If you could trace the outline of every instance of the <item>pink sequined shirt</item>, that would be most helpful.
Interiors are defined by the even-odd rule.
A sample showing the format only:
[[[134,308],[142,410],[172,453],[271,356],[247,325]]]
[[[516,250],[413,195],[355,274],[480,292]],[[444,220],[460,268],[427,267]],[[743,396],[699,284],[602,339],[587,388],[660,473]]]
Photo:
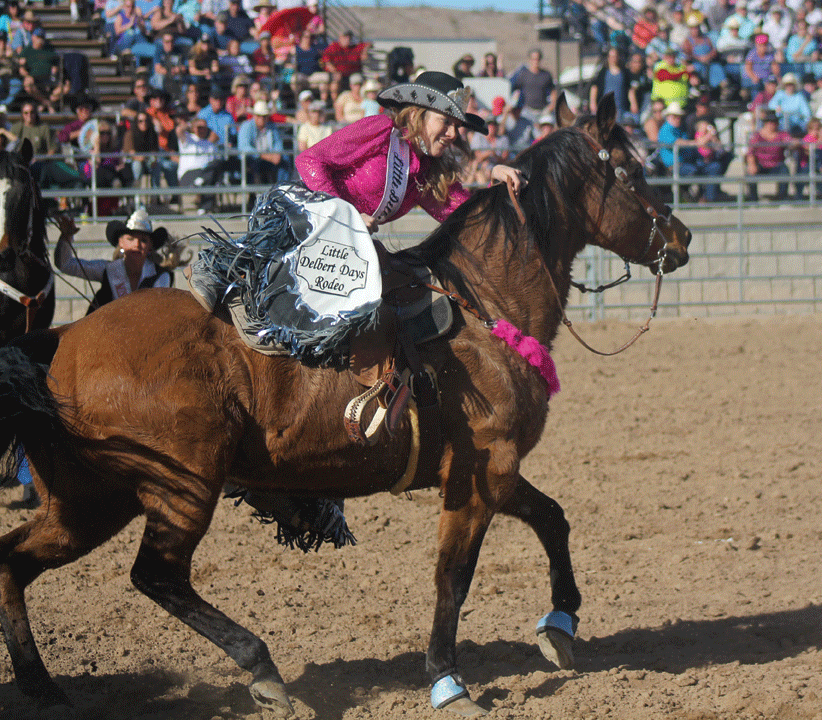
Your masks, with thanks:
[[[386,114],[366,117],[339,130],[300,154],[296,159],[296,165],[301,178],[310,190],[326,192],[347,201],[356,207],[359,212],[374,215],[380,204],[384,193],[392,120]],[[412,147],[410,158],[410,172],[405,196],[398,211],[390,220],[399,218],[418,205],[439,222],[443,221],[469,197],[469,193],[459,182],[451,187],[445,204],[438,203],[429,193],[421,195],[418,185],[424,185],[430,162],[426,156],[419,157]]]

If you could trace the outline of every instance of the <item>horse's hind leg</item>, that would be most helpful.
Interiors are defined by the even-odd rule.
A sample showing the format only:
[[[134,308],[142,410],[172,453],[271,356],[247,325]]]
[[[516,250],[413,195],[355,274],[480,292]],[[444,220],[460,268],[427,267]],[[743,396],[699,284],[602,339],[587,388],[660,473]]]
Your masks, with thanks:
[[[24,694],[38,698],[47,705],[69,704],[66,696],[50,677],[36,646],[28,618],[24,594],[25,588],[45,570],[60,567],[77,559],[101,544],[123,528],[140,511],[135,502],[119,497],[106,504],[104,512],[99,498],[85,498],[78,500],[75,507],[69,508],[53,497],[45,496],[43,504],[35,517],[0,538],[0,619],[19,688]]]
[[[210,523],[218,493],[210,498],[184,504],[178,496],[178,508],[158,502],[147,503],[147,522],[139,552],[131,572],[131,580],[137,588],[170,613],[218,646],[241,667],[254,675],[249,691],[257,704],[273,712],[277,717],[287,717],[293,713],[282,679],[263,641],[203,600],[193,589],[190,582],[191,556]],[[164,492],[164,497],[172,495]]]
[[[581,604],[581,597],[574,579],[568,543],[570,527],[559,504],[535,488],[520,475],[514,491],[500,509],[501,513],[516,517],[528,524],[536,533],[547,553],[550,565],[550,576],[553,610],[540,621],[537,631],[541,650],[547,658],[562,668],[572,668],[574,660],[571,647],[578,620],[576,613]]]

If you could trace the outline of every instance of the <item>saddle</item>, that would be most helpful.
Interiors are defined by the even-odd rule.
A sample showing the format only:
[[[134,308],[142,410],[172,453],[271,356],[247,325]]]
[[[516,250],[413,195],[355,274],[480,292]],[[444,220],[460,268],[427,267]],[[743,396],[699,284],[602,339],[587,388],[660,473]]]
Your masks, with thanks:
[[[440,285],[427,266],[408,264],[399,256],[380,251],[383,280],[382,302],[377,310],[374,323],[357,331],[350,331],[348,338],[349,350],[348,369],[365,391],[349,402],[344,415],[344,423],[351,442],[365,446],[377,444],[383,428],[392,436],[397,429],[403,416],[408,415],[412,431],[412,452],[404,476],[391,490],[398,493],[404,491],[416,477],[431,470],[425,464],[438,463],[441,449],[438,392],[434,370],[421,362],[417,348],[447,333],[453,323],[453,311],[448,297],[431,289]],[[253,350],[270,355],[291,356],[290,348],[274,343],[262,344],[250,329],[251,325],[239,292],[233,291],[215,306],[205,298],[199,277],[188,272],[187,279],[194,296],[207,310],[221,314],[232,324],[245,344]]]

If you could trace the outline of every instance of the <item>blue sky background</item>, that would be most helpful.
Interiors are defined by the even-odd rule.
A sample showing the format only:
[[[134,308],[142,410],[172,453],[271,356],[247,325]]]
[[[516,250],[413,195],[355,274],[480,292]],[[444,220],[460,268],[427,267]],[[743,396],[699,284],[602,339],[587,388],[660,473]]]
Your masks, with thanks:
[[[463,10],[472,10],[491,9],[499,11],[505,11],[537,13],[538,9],[538,0],[427,0],[423,2],[419,0],[379,0],[379,3],[365,0],[356,0],[350,4],[365,7],[377,4],[381,7],[420,7],[429,6],[434,7],[453,8]]]

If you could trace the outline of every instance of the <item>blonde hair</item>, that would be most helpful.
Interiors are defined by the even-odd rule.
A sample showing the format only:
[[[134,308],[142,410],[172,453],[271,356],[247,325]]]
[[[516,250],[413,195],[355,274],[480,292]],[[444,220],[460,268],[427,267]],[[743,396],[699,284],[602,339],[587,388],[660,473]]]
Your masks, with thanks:
[[[463,170],[462,161],[469,153],[469,149],[462,136],[458,131],[454,144],[440,157],[431,157],[430,169],[425,184],[421,189],[421,194],[430,193],[438,203],[446,203],[450,187],[460,179]],[[394,116],[394,124],[403,133],[403,137],[413,146],[419,150],[423,149],[422,138],[424,115],[428,110],[419,106],[408,105],[398,110]]]

